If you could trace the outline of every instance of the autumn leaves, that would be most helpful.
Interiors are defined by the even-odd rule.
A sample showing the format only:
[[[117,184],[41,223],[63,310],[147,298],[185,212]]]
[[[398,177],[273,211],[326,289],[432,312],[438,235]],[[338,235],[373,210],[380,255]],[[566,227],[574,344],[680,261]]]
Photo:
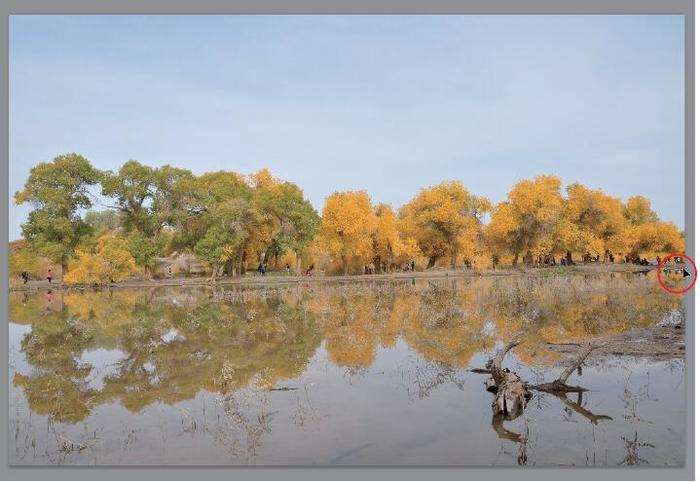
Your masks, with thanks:
[[[621,261],[654,256],[685,249],[683,235],[673,223],[659,221],[648,200],[640,196],[630,198],[626,203],[599,190],[590,189],[580,184],[572,184],[562,192],[562,182],[557,176],[538,176],[517,183],[510,191],[506,200],[494,206],[487,199],[473,195],[458,181],[445,182],[423,189],[396,213],[388,205],[379,205],[373,209],[367,192],[357,191],[336,193],[327,198],[321,221],[321,231],[315,241],[316,252],[326,252],[328,256],[316,258],[331,271],[359,272],[368,264],[381,271],[399,269],[412,261],[421,268],[466,266],[483,268],[504,263],[518,264],[523,257],[531,263],[578,258]]]
[[[321,229],[314,246],[316,252],[325,252],[329,254],[328,267],[332,270],[340,269],[344,274],[360,272],[369,265],[372,272],[383,272],[402,268],[406,269],[417,261],[424,259],[428,267],[433,267],[438,259],[447,258],[455,266],[459,257],[472,249],[481,229],[481,217],[490,207],[488,200],[471,195],[460,182],[446,182],[423,190],[396,214],[389,205],[381,204],[374,208],[366,191],[350,191],[334,193],[326,199],[321,220]]]
[[[565,189],[566,196],[561,195],[561,180],[554,176],[540,176],[517,183],[509,193],[507,201],[497,205],[485,232],[487,244],[494,254],[507,253],[513,257],[513,264],[517,264],[518,256],[524,254],[537,260],[549,257],[556,259],[560,256],[573,253],[604,261],[629,261],[642,257],[652,257],[664,253],[684,250],[683,235],[674,224],[661,222],[651,208],[649,200],[640,196],[630,198],[626,203],[599,190],[590,189],[580,184],[572,184]]]
[[[96,170],[82,155],[67,154],[33,167],[24,188],[15,195],[16,203],[31,203],[34,209],[21,229],[26,242],[11,254],[12,273],[35,272],[38,257],[62,265],[66,282],[91,284],[123,280],[138,273],[150,276],[157,257],[186,252],[195,254],[208,265],[212,276],[238,276],[258,266],[299,273],[311,266],[327,274],[356,274],[445,267],[483,268],[522,263],[549,264],[556,260],[632,261],[684,250],[684,236],[673,223],[660,221],[646,198],[636,196],[624,201],[603,192],[576,183],[564,188],[557,176],[539,176],[516,183],[503,201],[494,206],[488,199],[472,194],[460,181],[447,181],[423,189],[396,211],[388,204],[374,204],[365,190],[336,192],[326,198],[320,217],[297,185],[274,177],[266,168],[248,176],[223,170],[196,175],[188,170],[169,166],[155,168],[130,160],[115,172]],[[108,208],[101,211],[90,210],[96,201]]]

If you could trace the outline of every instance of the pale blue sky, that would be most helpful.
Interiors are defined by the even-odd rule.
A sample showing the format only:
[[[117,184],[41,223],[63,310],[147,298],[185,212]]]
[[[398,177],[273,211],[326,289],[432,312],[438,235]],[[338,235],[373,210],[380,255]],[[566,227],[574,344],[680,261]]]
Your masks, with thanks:
[[[366,188],[374,201],[402,205],[421,187],[449,179],[461,180],[471,191],[500,202],[515,181],[542,173],[559,174],[566,184],[577,181],[624,198],[638,193],[650,197],[659,214],[683,227],[684,127],[683,17],[676,16],[13,16],[10,21],[10,195],[22,186],[32,165],[66,152],[81,152],[99,169],[114,169],[130,158],[155,166],[167,163],[201,172],[224,169],[248,173],[268,166],[275,175],[298,183],[319,211],[326,196],[335,190]],[[29,208],[10,208],[10,239],[18,237]]]

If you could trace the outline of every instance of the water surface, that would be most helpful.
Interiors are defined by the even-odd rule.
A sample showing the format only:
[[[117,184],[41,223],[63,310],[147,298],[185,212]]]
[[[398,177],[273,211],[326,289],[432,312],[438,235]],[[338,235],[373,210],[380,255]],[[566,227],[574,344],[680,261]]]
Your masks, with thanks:
[[[517,332],[525,332],[525,342],[508,355],[505,364],[529,381],[547,381],[559,376],[564,359],[547,348],[546,342],[572,342],[678,319],[681,315],[679,300],[661,291],[651,277],[603,275],[541,278],[520,277],[319,284],[304,283],[266,288],[163,288],[52,293],[10,293],[10,459],[13,464],[205,465],[524,465],[553,466],[684,465],[685,439],[684,361],[654,361],[620,357],[594,358],[569,380],[590,390],[564,399],[538,392],[517,420],[500,422],[493,418],[484,375],[472,373]]]

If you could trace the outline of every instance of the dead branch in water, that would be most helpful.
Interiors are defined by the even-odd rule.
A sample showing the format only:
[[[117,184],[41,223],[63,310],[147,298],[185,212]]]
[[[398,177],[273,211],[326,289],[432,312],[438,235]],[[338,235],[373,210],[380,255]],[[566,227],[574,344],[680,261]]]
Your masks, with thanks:
[[[596,424],[598,420],[609,419],[606,415],[595,415],[583,408],[580,401],[580,394],[588,389],[581,387],[568,385],[567,381],[574,371],[580,367],[597,346],[590,343],[585,344],[580,350],[576,357],[571,360],[556,380],[539,384],[530,384],[524,381],[515,373],[502,366],[506,354],[515,347],[519,345],[522,339],[522,335],[517,335],[486,364],[486,368],[480,368],[472,369],[473,372],[492,375],[487,382],[487,390],[496,394],[492,407],[494,414],[502,414],[507,421],[519,417],[532,395],[530,390],[536,390],[554,395],[570,408]],[[566,398],[566,394],[571,392],[579,393],[579,400],[578,404]]]
[[[527,385],[522,381],[518,375],[502,367],[503,359],[507,353],[521,342],[521,337],[517,336],[512,340],[492,359],[487,364],[491,377],[488,383],[488,390],[496,393],[492,406],[494,414],[502,414],[506,419],[511,420],[518,417],[522,412],[531,396],[531,392],[527,389]]]
[[[470,371],[477,373],[491,375],[486,383],[487,390],[496,394],[492,403],[493,416],[491,425],[499,438],[506,439],[519,445],[518,464],[526,464],[527,460],[526,451],[528,436],[510,431],[504,427],[504,421],[515,419],[521,415],[532,395],[531,390],[535,390],[555,396],[567,407],[586,418],[595,425],[602,420],[613,420],[608,415],[596,415],[583,407],[583,392],[587,390],[582,387],[567,385],[567,381],[574,371],[579,368],[596,347],[590,343],[585,344],[564,369],[557,379],[546,383],[532,385],[522,380],[517,374],[501,366],[506,354],[521,343],[522,335],[518,335],[486,363],[486,368],[475,368]],[[566,395],[571,392],[579,393],[577,401],[570,400]]]
[[[563,371],[558,379],[551,382],[536,385],[532,385],[530,388],[540,391],[555,393],[580,392],[586,391],[584,387],[566,385],[566,382],[573,372],[582,365],[586,358],[591,354],[595,347],[592,344],[588,343],[581,348],[578,354]]]
[[[503,371],[502,367],[502,363],[505,356],[509,351],[517,346],[521,343],[521,336],[517,336],[507,344],[487,365],[496,383],[499,383],[499,381],[504,375],[504,373],[509,373]]]

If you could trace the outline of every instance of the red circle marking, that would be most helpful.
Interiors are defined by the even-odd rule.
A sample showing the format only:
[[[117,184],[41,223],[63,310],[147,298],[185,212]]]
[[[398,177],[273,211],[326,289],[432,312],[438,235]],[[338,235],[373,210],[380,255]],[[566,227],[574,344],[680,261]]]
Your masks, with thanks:
[[[657,280],[663,289],[671,294],[682,295],[689,291],[694,285],[697,279],[697,268],[692,258],[683,253],[671,253],[662,259],[662,260],[657,267]],[[689,261],[693,269],[693,277],[688,286],[681,290],[674,290],[669,287],[662,281],[662,276],[663,267],[671,258],[681,257]]]

